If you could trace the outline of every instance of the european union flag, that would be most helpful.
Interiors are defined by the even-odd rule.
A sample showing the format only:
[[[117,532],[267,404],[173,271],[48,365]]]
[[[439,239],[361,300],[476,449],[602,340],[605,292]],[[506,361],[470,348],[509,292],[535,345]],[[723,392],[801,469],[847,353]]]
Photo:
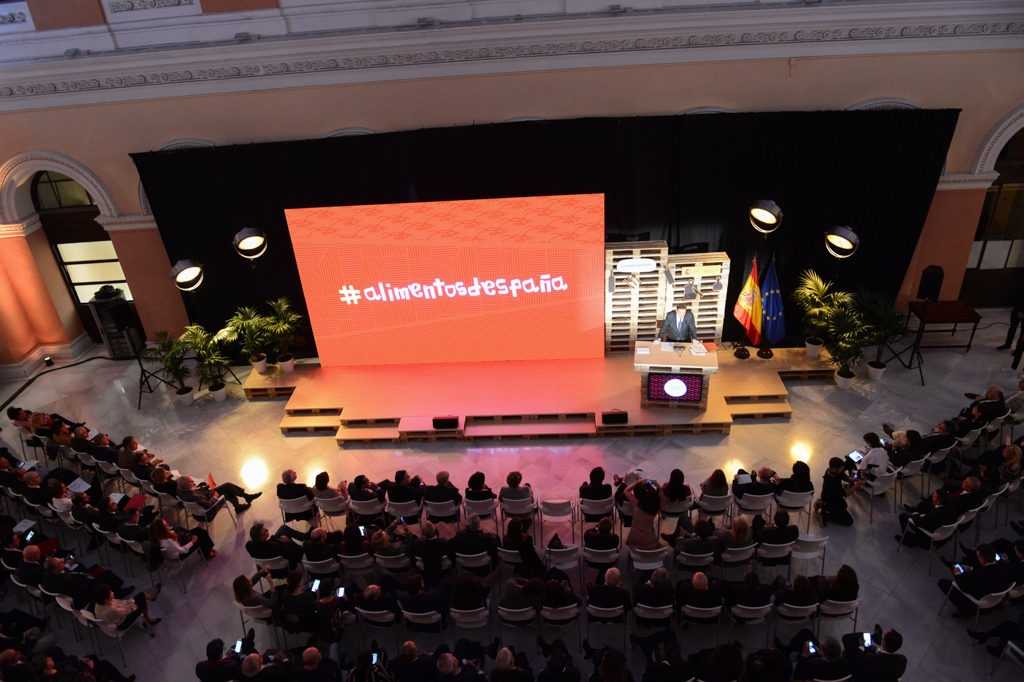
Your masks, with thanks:
[[[762,288],[762,333],[772,344],[776,344],[786,336],[783,303],[775,268],[774,257],[768,269],[764,284]]]

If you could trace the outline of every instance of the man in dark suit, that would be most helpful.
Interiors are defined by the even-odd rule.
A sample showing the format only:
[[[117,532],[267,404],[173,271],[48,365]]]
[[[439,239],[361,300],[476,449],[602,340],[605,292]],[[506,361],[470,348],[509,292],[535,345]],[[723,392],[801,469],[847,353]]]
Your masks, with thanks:
[[[94,446],[90,454],[95,460],[110,463],[117,463],[118,459],[118,450],[110,446],[110,441],[107,434],[99,434],[92,439]]]
[[[334,559],[341,553],[341,549],[337,544],[328,541],[328,531],[323,528],[316,528],[311,531],[309,535],[309,539],[303,543],[303,553],[306,559],[314,562]]]
[[[71,443],[71,449],[77,452],[91,455],[95,447],[94,443],[88,439],[88,430],[84,427],[76,427],[73,432]]]
[[[923,530],[933,533],[943,526],[955,524],[960,515],[952,503],[952,499],[946,491],[940,489],[932,495],[933,509],[925,514],[901,514],[899,518],[902,530],[906,531],[910,520],[913,519],[914,528],[902,536],[896,534],[895,538],[898,542],[902,539],[904,546],[931,549],[931,539],[919,530]],[[949,539],[936,543],[936,547],[944,545]]]
[[[24,493],[24,500],[30,504],[38,506],[46,506],[52,499],[49,495],[47,490],[42,488],[42,477],[36,471],[31,471],[25,474],[24,479],[26,485],[26,489]]]
[[[735,498],[741,500],[744,494],[758,495],[765,495],[774,494],[777,486],[776,481],[777,477],[774,471],[767,467],[763,467],[756,472],[756,478],[753,472],[749,474],[742,469],[738,470],[732,485],[732,491]]]
[[[1003,415],[1007,412],[1003,389],[998,386],[991,386],[983,397],[976,394],[965,394],[965,396],[974,400],[970,406],[961,411],[960,416],[961,419],[968,418],[972,408],[978,407],[982,420],[985,424]]]
[[[390,662],[395,682],[434,682],[437,672],[436,663],[437,655],[419,651],[415,643],[407,640],[402,646],[398,657]]]
[[[581,499],[594,500],[609,500],[612,496],[612,485],[604,482],[606,474],[602,467],[594,467],[591,471],[589,477],[589,482],[583,483],[579,489],[579,494]]]
[[[432,503],[444,503],[449,502],[453,504],[457,511],[462,502],[462,495],[456,487],[450,483],[449,471],[442,470],[437,472],[436,477],[437,484],[424,487],[422,499]],[[458,514],[448,517],[427,516],[429,521],[437,523],[457,523],[459,518]]]
[[[797,541],[800,532],[796,525],[791,525],[789,513],[784,509],[778,509],[774,516],[772,524],[766,524],[761,514],[754,518],[752,526],[754,538],[759,544],[776,545],[782,545]],[[759,563],[766,566],[785,565],[789,563],[789,557],[777,558],[766,558],[758,559]]]
[[[618,535],[612,532],[614,526],[610,516],[606,516],[599,520],[596,528],[591,528],[585,531],[583,537],[585,548],[597,550],[609,550],[618,548],[619,544],[619,539]]]
[[[139,510],[135,507],[124,512],[124,521],[117,527],[117,534],[122,538],[128,541],[137,542],[143,542],[148,541],[148,529],[144,526],[139,525]]]
[[[207,659],[196,664],[195,673],[200,682],[231,682],[242,678],[239,661],[236,654],[224,658],[224,642],[218,638],[208,642],[206,649]],[[241,654],[245,655],[256,652],[253,644],[254,630],[250,630],[243,642]]]
[[[396,471],[394,484],[387,489],[387,496],[390,502],[402,503],[407,502],[415,502],[419,503],[423,498],[423,484],[419,476],[411,478],[405,469]]]
[[[443,558],[448,557],[450,561],[454,561],[455,552],[451,541],[439,537],[436,529],[430,521],[421,524],[422,539],[413,541],[412,548],[413,556],[417,559],[422,560],[423,566],[423,576],[429,584],[436,584],[442,577]]]
[[[793,674],[793,679],[820,680],[838,680],[846,678],[853,673],[853,665],[851,659],[844,657],[842,644],[837,640],[831,637],[826,637],[819,643],[814,642],[816,653],[811,654],[807,643],[813,643],[813,636],[804,640]],[[811,634],[808,629],[800,632]]]
[[[447,602],[446,595],[438,590],[424,590],[424,578],[418,574],[414,574],[405,583],[406,594],[399,598],[399,602],[403,611],[410,613],[422,614],[436,611],[442,615],[442,627],[446,627]],[[407,625],[412,629],[416,629],[416,625],[407,621]],[[450,586],[448,586],[447,595],[450,595]],[[433,626],[420,626],[430,628]]]
[[[907,661],[906,657],[896,653],[901,647],[903,642],[902,636],[894,629],[882,633],[880,627],[876,625],[872,646],[866,650],[863,646],[863,633],[850,633],[843,636],[844,653],[851,661],[855,681],[865,679],[874,682],[897,682],[906,671]]]
[[[674,309],[668,312],[662,326],[659,331],[656,340],[676,342],[690,342],[696,338],[696,329],[694,315],[680,301]]]
[[[293,470],[289,469],[282,473],[282,483],[277,485],[277,495],[280,500],[293,500],[305,497],[311,501],[314,497],[313,491],[307,485],[303,484],[297,483],[297,473]],[[312,521],[314,517],[315,507],[303,512],[285,514],[285,521],[297,520]]]
[[[464,530],[457,531],[452,541],[452,548],[455,553],[469,555],[487,552],[491,558],[491,569],[497,567],[498,563],[497,549],[500,543],[497,534],[480,531],[480,517],[476,514],[472,514],[467,517]],[[480,568],[479,575],[486,575],[486,569]],[[470,572],[477,572],[471,567]]]
[[[2,550],[0,550],[0,556],[4,565],[17,569],[23,557],[23,550],[21,536],[14,534],[4,535],[2,542]]]
[[[982,544],[977,548],[976,555],[979,566],[976,570],[966,566],[964,572],[954,575],[953,580],[942,579],[937,582],[943,593],[949,595],[949,600],[957,607],[953,618],[969,618],[977,612],[977,606],[964,595],[970,595],[976,599],[1006,590],[1011,585],[1011,569],[1009,561],[1001,561],[992,545]],[[952,588],[954,580],[959,590]]]
[[[364,475],[357,475],[349,485],[350,499],[357,501],[369,501],[376,500],[383,501],[385,495],[386,487],[379,486],[371,481]]]
[[[288,559],[290,570],[295,570],[303,555],[303,547],[294,543],[288,536],[282,533],[280,528],[277,536],[271,537],[269,530],[261,522],[253,525],[250,531],[250,539],[246,544],[246,550],[253,559],[266,560],[282,557]],[[283,570],[271,573],[275,579],[283,578],[288,572]]]
[[[622,577],[618,568],[610,568],[605,573],[603,583],[593,583],[587,585],[588,604],[599,608],[610,609],[621,607],[628,613],[632,607],[632,600],[628,590],[622,587],[620,581]]]
[[[92,567],[82,572],[65,570],[65,561],[56,557],[48,557],[44,563],[44,575],[40,585],[49,592],[71,596],[75,609],[87,608],[92,602],[94,592],[99,585],[106,584],[112,588],[117,599],[124,599],[133,593],[134,586],[125,586],[123,580],[111,571],[105,570],[95,577],[91,574],[96,572],[96,567]]]
[[[37,588],[44,576],[44,571],[38,546],[31,545],[26,547],[22,551],[22,557],[17,566],[18,580],[23,583]]]
[[[368,611],[390,611],[400,618],[401,610],[397,599],[393,591],[387,590],[383,590],[379,585],[369,585],[356,597],[356,606],[361,609]]]
[[[722,604],[722,597],[720,583],[716,580],[709,580],[703,572],[694,573],[692,580],[680,580],[677,586],[677,603],[681,606],[688,606],[696,608],[713,608]],[[717,617],[705,619],[693,619],[697,622],[703,622],[707,624],[711,624],[717,621]]]
[[[714,530],[707,519],[699,519],[695,525],[695,529],[696,537],[689,538],[676,545],[677,550],[688,554],[697,555],[704,555],[713,553],[717,553],[720,547],[720,539],[714,535]]]

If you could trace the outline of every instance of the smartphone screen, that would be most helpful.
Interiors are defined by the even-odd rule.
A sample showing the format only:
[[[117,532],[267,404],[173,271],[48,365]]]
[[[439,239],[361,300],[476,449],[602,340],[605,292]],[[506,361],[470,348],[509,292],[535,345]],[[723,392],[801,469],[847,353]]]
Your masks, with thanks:
[[[378,658],[378,653],[372,653],[372,664],[376,666]]]
[[[365,537],[365,526],[359,526],[359,531],[361,535]]]
[[[319,589],[320,583],[320,579],[314,579],[311,584],[310,587],[310,591],[314,593],[316,593]]]
[[[237,655],[241,653],[243,641],[241,640],[237,640],[235,645],[234,647],[234,651]]]
[[[404,517],[399,517],[399,523],[403,525],[406,523]]]
[[[955,564],[954,567],[954,572],[955,574],[959,574],[964,572],[964,567],[960,564]]]
[[[18,468],[23,467],[24,467],[24,462],[19,462],[17,465]]]
[[[872,646],[872,640],[871,633],[863,633],[863,644],[864,648],[868,648]]]
[[[339,587],[336,591],[336,596],[339,598],[343,598],[345,593],[345,588],[343,587]]]
[[[849,453],[848,453],[847,457],[851,460],[856,463],[860,462],[864,456],[861,452],[855,450]]]
[[[65,560],[65,564],[70,565],[74,563],[74,555],[69,554]]]
[[[28,532],[25,538],[25,542],[27,543],[31,541],[34,536],[35,532],[34,530]]]
[[[808,641],[807,643],[808,651],[812,655],[817,653],[816,647],[814,646],[813,642]]]

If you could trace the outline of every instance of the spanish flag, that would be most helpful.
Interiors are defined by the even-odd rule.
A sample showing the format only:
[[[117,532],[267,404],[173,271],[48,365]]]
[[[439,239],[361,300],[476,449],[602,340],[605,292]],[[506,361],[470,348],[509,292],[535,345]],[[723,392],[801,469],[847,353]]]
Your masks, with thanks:
[[[747,336],[754,346],[760,345],[761,336],[762,312],[762,302],[759,285],[756,257],[753,261],[752,269],[734,307],[733,316],[744,326]]]

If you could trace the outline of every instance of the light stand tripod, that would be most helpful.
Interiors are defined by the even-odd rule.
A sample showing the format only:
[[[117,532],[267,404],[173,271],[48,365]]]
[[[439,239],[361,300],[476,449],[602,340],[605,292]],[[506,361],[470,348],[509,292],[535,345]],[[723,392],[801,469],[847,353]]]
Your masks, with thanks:
[[[140,369],[139,386],[139,393],[137,409],[141,409],[142,393],[153,393],[159,387],[159,383],[154,386],[149,382],[152,379],[173,387],[171,383],[157,374],[146,369],[143,362],[142,351],[145,346],[137,347],[134,339],[129,330],[125,330],[124,333],[125,338]]]
[[[925,327],[929,298],[925,297],[923,300],[923,304],[918,327],[914,342],[911,346],[898,353],[894,352],[893,359],[897,359],[906,369],[912,369],[916,367],[919,371],[922,386],[925,385],[923,374],[923,359],[920,349]],[[900,356],[907,351],[909,350],[910,354],[905,364]],[[891,346],[888,350],[892,351]]]

